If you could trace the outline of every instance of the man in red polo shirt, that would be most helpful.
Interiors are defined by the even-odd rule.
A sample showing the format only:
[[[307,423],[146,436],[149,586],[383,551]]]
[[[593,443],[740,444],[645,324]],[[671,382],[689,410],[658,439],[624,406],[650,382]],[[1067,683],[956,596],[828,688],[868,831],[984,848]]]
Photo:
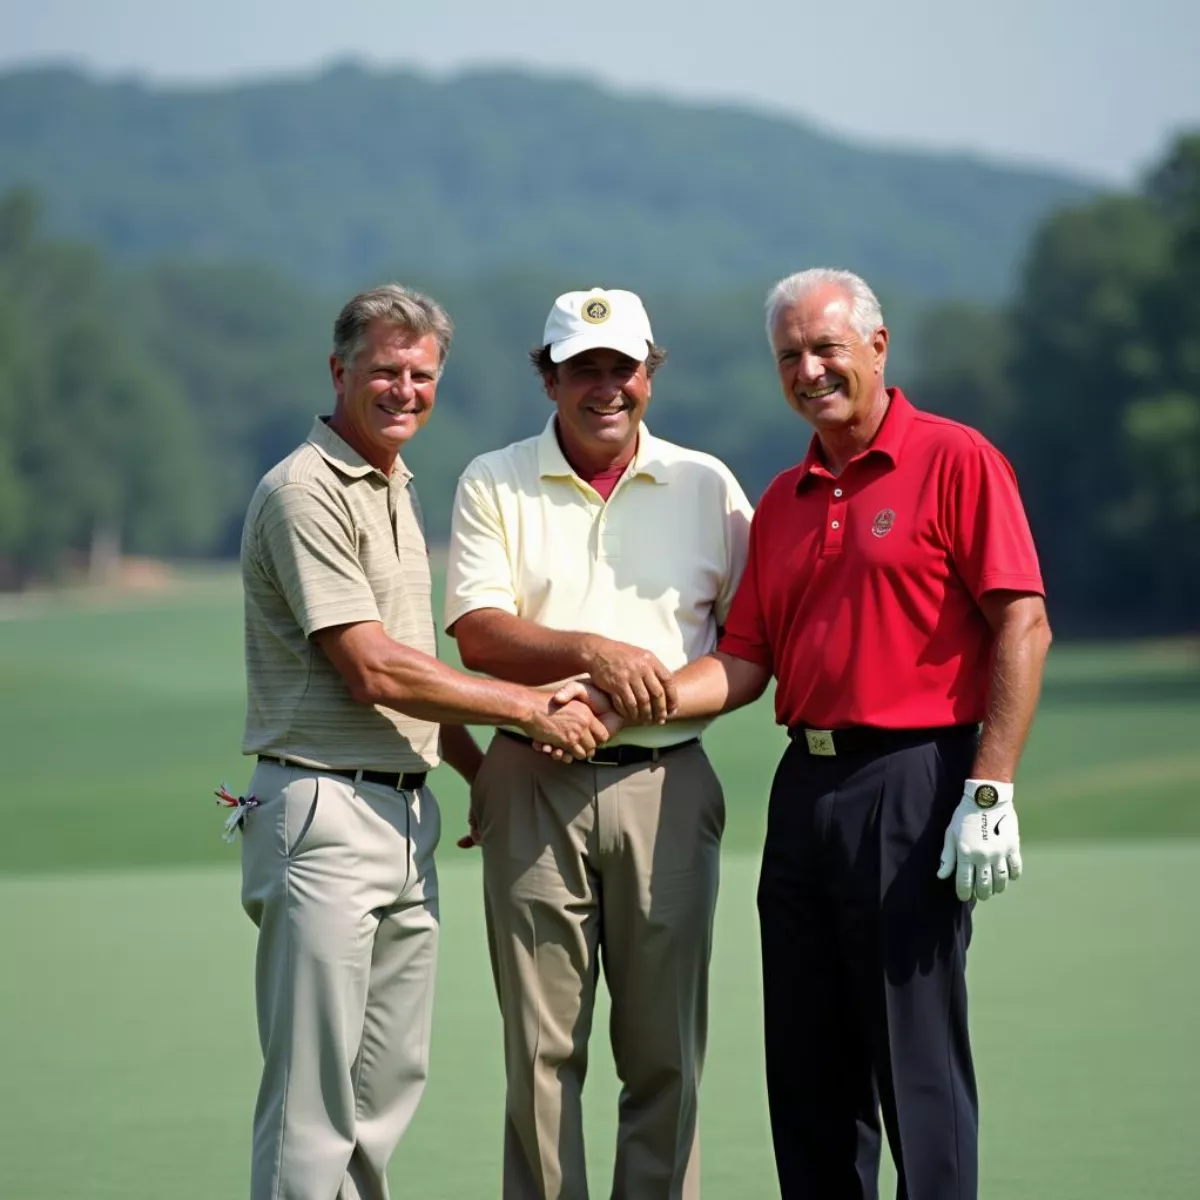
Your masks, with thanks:
[[[847,272],[816,269],[783,279],[767,297],[767,327],[785,397],[816,430],[804,460],[771,482],[752,522],[748,563],[717,651],[677,673],[678,719],[713,715],[748,703],[776,676],[776,717],[792,734],[772,787],[759,892],[768,1090],[777,1168],[784,1200],[876,1197],[882,1118],[900,1179],[899,1195],[915,1200],[968,1200],[977,1194],[977,1097],[967,1026],[965,968],[973,902],[1002,892],[1022,870],[1012,780],[1035,711],[1050,634],[1038,561],[1010,465],[980,434],[960,424],[922,412],[883,379],[889,337],[876,298],[864,281]]]

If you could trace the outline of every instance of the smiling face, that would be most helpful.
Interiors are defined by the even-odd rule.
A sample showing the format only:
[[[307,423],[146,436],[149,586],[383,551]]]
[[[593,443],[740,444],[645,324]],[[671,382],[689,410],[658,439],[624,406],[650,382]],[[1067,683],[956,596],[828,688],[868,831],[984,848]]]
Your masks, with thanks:
[[[556,406],[559,435],[569,459],[581,466],[598,470],[628,460],[636,448],[638,430],[651,395],[651,383],[645,364],[615,350],[601,348],[588,350],[563,361],[543,377],[546,392]]]
[[[434,406],[441,359],[435,334],[419,335],[394,322],[372,321],[353,360],[348,363],[331,355],[330,369],[337,400],[330,427],[370,464],[389,474],[401,447],[425,424]]]
[[[781,384],[788,403],[822,434],[833,434],[871,423],[874,416],[887,409],[883,380],[888,341],[887,329],[881,325],[866,339],[856,329],[852,320],[851,298],[841,286],[831,283],[813,289],[779,313],[772,328],[771,340]]]

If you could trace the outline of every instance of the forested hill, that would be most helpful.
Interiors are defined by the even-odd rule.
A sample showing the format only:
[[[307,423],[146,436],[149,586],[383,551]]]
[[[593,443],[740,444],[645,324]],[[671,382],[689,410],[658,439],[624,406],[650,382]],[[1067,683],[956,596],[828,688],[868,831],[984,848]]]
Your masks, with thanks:
[[[166,254],[194,259],[268,262],[330,293],[390,275],[464,279],[510,269],[568,273],[576,281],[662,290],[761,285],[794,268],[822,263],[855,267],[885,291],[919,298],[996,298],[1008,292],[1034,226],[1053,209],[1085,199],[1096,189],[1064,176],[985,164],[967,157],[887,152],[841,142],[797,120],[613,94],[583,80],[491,71],[440,79],[408,71],[341,66],[315,77],[200,89],[159,89],[135,82],[103,82],[63,67],[0,73],[0,189],[31,184],[44,196],[50,229],[102,245],[120,259],[148,261]]]

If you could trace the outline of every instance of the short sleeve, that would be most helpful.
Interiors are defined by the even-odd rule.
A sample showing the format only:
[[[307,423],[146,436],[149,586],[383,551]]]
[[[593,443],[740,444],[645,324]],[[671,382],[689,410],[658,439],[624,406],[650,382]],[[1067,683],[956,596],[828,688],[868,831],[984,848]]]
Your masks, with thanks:
[[[720,652],[752,662],[774,672],[774,659],[768,640],[760,587],[762,557],[760,532],[762,519],[761,509],[749,526],[746,564],[724,624],[724,633],[717,648]]]
[[[479,609],[495,608],[513,615],[518,615],[518,605],[503,523],[493,489],[486,482],[467,473],[460,478],[453,508],[446,587],[444,622],[448,632],[463,615]]]
[[[726,477],[725,509],[724,516],[725,573],[715,601],[714,610],[718,625],[725,626],[734,597],[744,575],[748,554],[753,508],[735,477],[729,472]]]
[[[979,443],[961,460],[950,489],[951,509],[948,522],[954,568],[977,603],[985,593],[1000,589],[1044,595],[1044,587],[1034,543],[1011,465],[998,450],[986,443]]]
[[[298,483],[286,483],[275,489],[264,501],[256,522],[256,546],[261,569],[279,590],[306,636],[331,626],[381,620],[374,594],[357,555],[355,533],[349,513],[323,492]]]

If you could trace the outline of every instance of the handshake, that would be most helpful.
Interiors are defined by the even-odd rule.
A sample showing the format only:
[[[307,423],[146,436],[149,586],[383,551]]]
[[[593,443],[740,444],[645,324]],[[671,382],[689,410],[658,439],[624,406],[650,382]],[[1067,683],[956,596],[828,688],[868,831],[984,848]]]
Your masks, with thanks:
[[[562,762],[587,759],[625,724],[663,724],[679,707],[673,675],[651,652],[623,643],[589,635],[584,642],[587,677],[565,681],[553,694],[538,692],[538,700],[520,724],[524,733],[533,740],[535,748]],[[474,806],[469,815],[469,832],[457,840],[458,848],[469,849],[479,845],[480,836]]]
[[[672,673],[650,652],[631,645],[599,637],[588,637],[585,642],[585,659],[588,679],[567,680],[549,699],[544,709],[535,710],[521,727],[540,749],[561,761],[587,758],[625,724],[662,724],[677,710],[678,700]]]

